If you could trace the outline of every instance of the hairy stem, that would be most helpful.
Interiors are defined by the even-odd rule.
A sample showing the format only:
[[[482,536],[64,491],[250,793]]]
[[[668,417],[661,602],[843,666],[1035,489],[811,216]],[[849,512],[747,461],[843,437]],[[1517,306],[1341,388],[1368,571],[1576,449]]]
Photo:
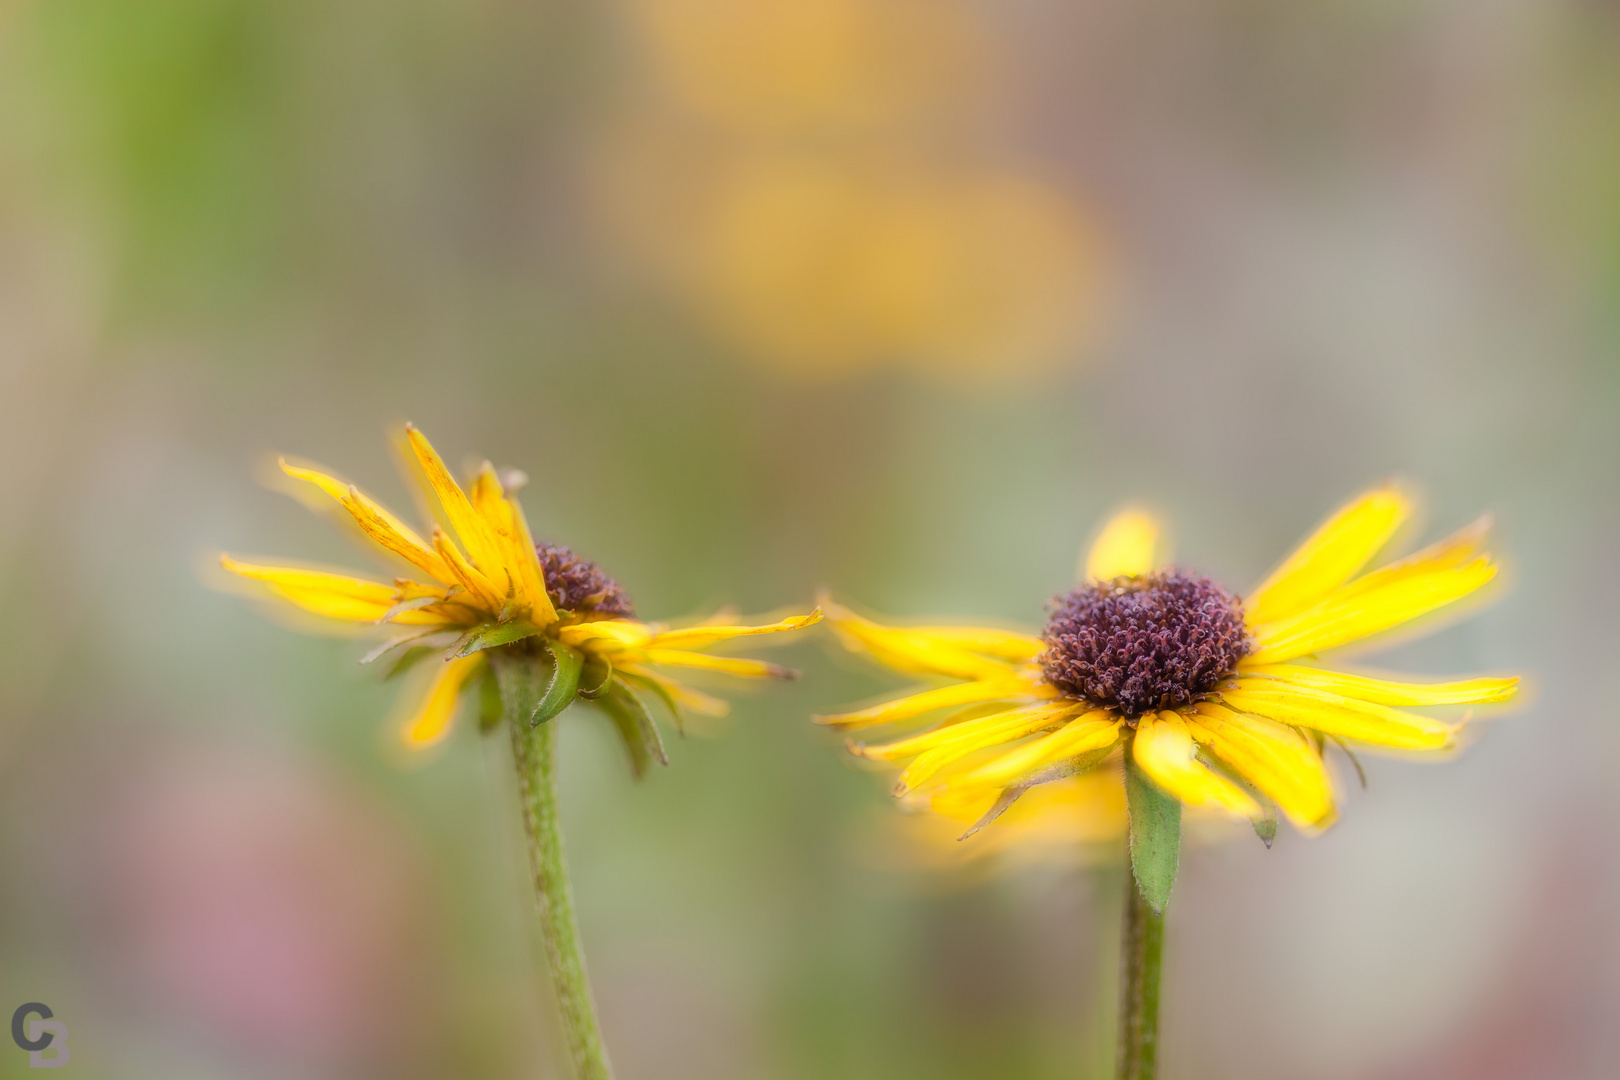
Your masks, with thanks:
[[[556,721],[530,728],[529,719],[543,691],[541,670],[531,657],[519,656],[492,658],[502,693],[503,706],[511,736],[525,833],[542,933],[550,972],[576,1080],[611,1080],[611,1072],[589,988],[559,825],[556,774]]]
[[[1155,912],[1144,896],[1133,874],[1125,873],[1125,897],[1121,944],[1120,1024],[1116,1075],[1119,1080],[1153,1080],[1156,1074],[1158,1039],[1158,1021],[1164,922],[1163,914]]]

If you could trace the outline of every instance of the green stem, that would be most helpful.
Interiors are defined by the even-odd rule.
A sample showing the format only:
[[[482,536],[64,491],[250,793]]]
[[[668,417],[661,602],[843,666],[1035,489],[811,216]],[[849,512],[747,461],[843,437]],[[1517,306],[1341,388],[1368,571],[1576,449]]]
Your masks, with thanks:
[[[1125,897],[1121,947],[1120,1025],[1116,1073],[1118,1080],[1153,1080],[1156,1074],[1158,1042],[1158,1019],[1163,943],[1164,916],[1153,910],[1131,872],[1125,874]]]
[[[556,775],[556,721],[530,728],[528,720],[540,698],[541,674],[532,658],[520,655],[493,659],[512,740],[521,807],[541,928],[550,972],[576,1080],[611,1080],[611,1073],[588,984],[559,823]]]

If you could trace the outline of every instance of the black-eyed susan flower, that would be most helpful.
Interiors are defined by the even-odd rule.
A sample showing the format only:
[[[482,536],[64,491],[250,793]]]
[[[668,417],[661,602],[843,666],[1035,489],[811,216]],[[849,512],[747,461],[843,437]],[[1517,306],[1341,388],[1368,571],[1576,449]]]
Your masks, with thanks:
[[[1411,556],[1362,572],[1413,511],[1410,499],[1393,484],[1368,492],[1337,511],[1245,599],[1200,574],[1161,564],[1159,523],[1141,510],[1126,511],[1108,521],[1082,563],[1080,584],[1054,600],[1041,635],[985,627],[881,625],[831,604],[828,617],[851,648],[868,653],[891,668],[944,683],[869,707],[818,719],[848,731],[940,718],[925,730],[883,743],[848,742],[857,756],[902,767],[896,793],[957,821],[979,814],[963,838],[993,822],[1029,790],[1123,764],[1108,782],[1123,785],[1135,883],[1129,890],[1123,960],[1121,1076],[1152,1076],[1162,911],[1176,874],[1182,806],[1213,810],[1251,821],[1269,844],[1278,810],[1304,830],[1324,829],[1335,820],[1335,793],[1322,756],[1328,742],[1438,755],[1452,749],[1465,722],[1413,710],[1490,704],[1510,699],[1519,681],[1510,676],[1421,683],[1320,665],[1319,655],[1382,634],[1474,594],[1494,578],[1498,570],[1484,549],[1488,523],[1484,519]],[[1068,828],[1080,843],[1108,826],[1108,811],[1092,799],[1078,820],[1072,798],[1043,827],[1019,826],[1039,842],[1050,842],[1052,828]]]
[[[315,615],[378,628],[389,636],[365,657],[369,663],[396,651],[442,649],[443,660],[399,735],[409,748],[429,747],[448,735],[462,689],[487,672],[492,650],[543,657],[555,670],[532,724],[545,721],[582,695],[595,700],[617,718],[628,713],[648,737],[648,752],[663,760],[655,729],[648,726],[645,698],[657,698],[678,720],[682,709],[711,714],[724,713],[727,704],[682,683],[663,668],[701,669],[750,678],[790,678],[795,673],[765,661],[713,655],[700,650],[730,639],[796,629],[817,621],[818,612],[764,626],[702,625],[680,629],[639,621],[628,593],[612,578],[566,547],[534,542],[520,505],[487,461],[465,491],[421,432],[408,426],[404,435],[411,459],[446,526],[433,525],[430,541],[347,482],[322,471],[280,463],[284,472],[333,498],[380,548],[416,568],[419,576],[383,582],[338,573],[253,563],[222,556],[223,567],[260,585],[271,596]]]
[[[954,681],[865,709],[819,718],[845,731],[914,720],[955,709],[927,731],[884,744],[849,743],[859,756],[903,765],[896,793],[924,792],[960,803],[973,794],[997,793],[992,812],[1034,785],[1095,766],[1122,749],[1161,790],[1189,806],[1215,806],[1239,817],[1263,821],[1272,805],[1306,830],[1327,827],[1335,817],[1333,791],[1320,754],[1325,741],[1431,753],[1451,749],[1463,724],[1409,711],[1414,708],[1494,703],[1511,697],[1519,680],[1509,677],[1429,683],[1398,681],[1317,666],[1318,654],[1382,633],[1472,594],[1493,579],[1498,569],[1483,549],[1487,524],[1482,521],[1423,551],[1364,574],[1359,573],[1411,513],[1410,499],[1393,486],[1365,494],[1337,512],[1244,601],[1206,577],[1158,563],[1159,527],[1151,516],[1132,509],[1109,520],[1086,558],[1080,585],[1053,601],[1047,626],[1039,636],[995,628],[881,626],[840,607],[829,607],[829,618],[852,648],[865,651],[897,670]]]
[[[606,1078],[609,1074],[585,980],[556,819],[553,718],[578,699],[591,699],[611,718],[639,776],[651,761],[668,762],[646,698],[657,698],[679,723],[683,710],[719,715],[728,706],[670,676],[667,669],[702,670],[752,678],[787,678],[795,674],[775,664],[701,651],[729,639],[798,629],[818,621],[819,611],[767,625],[706,624],[677,629],[639,620],[626,590],[592,563],[564,547],[535,543],[513,489],[487,461],[464,490],[422,433],[409,425],[403,433],[407,459],[436,509],[429,540],[350,484],[323,471],[280,463],[285,473],[334,499],[381,550],[415,569],[414,575],[385,582],[325,571],[255,563],[222,556],[224,568],[251,581],[271,597],[319,617],[377,628],[389,636],[365,658],[370,662],[397,650],[407,659],[438,651],[430,681],[400,734],[408,748],[429,747],[448,734],[463,689],[490,677],[485,718],[490,727],[504,715],[511,731],[543,932],[572,1057],[579,1077]]]

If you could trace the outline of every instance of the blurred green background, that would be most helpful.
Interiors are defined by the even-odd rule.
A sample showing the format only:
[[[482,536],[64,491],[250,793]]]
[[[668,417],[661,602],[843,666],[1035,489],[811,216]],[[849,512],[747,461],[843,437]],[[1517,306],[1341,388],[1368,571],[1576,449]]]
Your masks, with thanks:
[[[1593,0],[1442,2],[795,0],[406,0],[0,0],[0,574],[0,1008],[44,1000],[71,1029],[69,1075],[128,1078],[563,1076],[524,885],[506,747],[463,724],[435,760],[404,771],[381,748],[396,692],[356,667],[360,644],[293,634],[201,582],[214,550],[368,564],[319,520],[257,484],[268,454],[290,452],[329,464],[405,510],[383,435],[399,419],[422,425],[451,461],[484,456],[532,475],[524,498],[537,532],[599,560],[654,618],[805,604],[821,585],[879,612],[1037,622],[1099,517],[1124,499],[1149,499],[1171,518],[1182,562],[1246,588],[1343,497],[1397,471],[1428,491],[1431,530],[1494,510],[1513,588],[1481,617],[1379,659],[1401,670],[1531,672],[1533,701],[1444,767],[1377,758],[1329,835],[1213,846],[1190,854],[1171,914],[1166,1078],[1601,1078],[1620,1057],[1615,690],[1620,364],[1620,8]],[[919,870],[902,846],[882,780],[851,767],[809,716],[896,685],[811,637],[774,655],[806,669],[804,682],[742,695],[717,736],[673,743],[671,768],[633,785],[605,726],[582,709],[563,718],[565,826],[605,1030],[622,1080],[1109,1076],[1117,871],[1061,864],[1003,875]],[[5,1045],[0,1076],[24,1076],[26,1054]]]

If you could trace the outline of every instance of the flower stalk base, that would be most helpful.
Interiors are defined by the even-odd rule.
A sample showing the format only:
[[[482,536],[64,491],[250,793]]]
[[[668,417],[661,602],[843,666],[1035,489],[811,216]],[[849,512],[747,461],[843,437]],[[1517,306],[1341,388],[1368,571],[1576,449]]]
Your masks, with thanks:
[[[556,779],[556,730],[554,721],[530,728],[528,718],[543,695],[545,669],[529,656],[502,656],[494,664],[512,743],[523,820],[542,935],[554,991],[576,1080],[611,1080],[611,1072],[589,988],[560,831]]]

